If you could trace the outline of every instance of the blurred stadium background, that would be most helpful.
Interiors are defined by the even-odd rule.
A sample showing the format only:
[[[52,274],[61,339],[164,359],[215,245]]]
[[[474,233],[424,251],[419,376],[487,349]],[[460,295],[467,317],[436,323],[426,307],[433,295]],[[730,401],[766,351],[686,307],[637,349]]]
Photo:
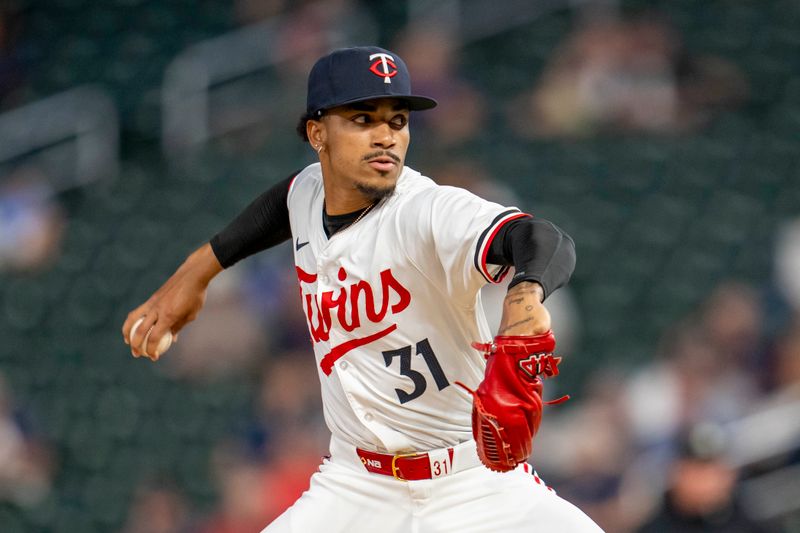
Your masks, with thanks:
[[[292,131],[305,103],[305,76],[315,58],[336,46],[375,43],[398,51],[409,63],[417,91],[440,98],[440,109],[413,118],[409,164],[434,178],[553,219],[575,237],[580,258],[571,286],[549,302],[566,362],[556,387],[574,397],[567,405],[549,409],[532,461],[548,482],[610,531],[800,531],[800,3],[795,0],[581,0],[304,1],[260,0],[1,0],[0,22],[0,532],[256,532],[297,497],[328,447],[307,331],[297,303],[288,245],[245,261],[218,278],[201,317],[157,365],[131,358],[119,332],[126,313],[156,289],[190,251],[204,242],[257,194],[314,158]]]

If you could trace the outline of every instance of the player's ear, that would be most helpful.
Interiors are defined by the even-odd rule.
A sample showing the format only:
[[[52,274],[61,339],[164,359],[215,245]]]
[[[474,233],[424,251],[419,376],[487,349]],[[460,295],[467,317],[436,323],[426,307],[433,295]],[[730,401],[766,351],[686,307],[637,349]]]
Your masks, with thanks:
[[[322,120],[312,120],[307,120],[306,127],[307,135],[310,143],[315,150],[319,152],[319,148],[325,145],[326,138],[325,125]]]

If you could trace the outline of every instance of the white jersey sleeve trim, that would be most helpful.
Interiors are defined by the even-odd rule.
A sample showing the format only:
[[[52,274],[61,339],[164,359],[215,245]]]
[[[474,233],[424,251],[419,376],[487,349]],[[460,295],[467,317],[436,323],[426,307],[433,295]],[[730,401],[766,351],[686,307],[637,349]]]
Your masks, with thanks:
[[[475,267],[489,283],[497,284],[501,282],[507,274],[510,268],[510,265],[502,265],[500,269],[493,274],[488,267],[486,261],[489,249],[494,238],[501,228],[506,224],[514,220],[532,216],[515,209],[510,209],[498,215],[484,231],[479,238],[476,248],[474,259]]]

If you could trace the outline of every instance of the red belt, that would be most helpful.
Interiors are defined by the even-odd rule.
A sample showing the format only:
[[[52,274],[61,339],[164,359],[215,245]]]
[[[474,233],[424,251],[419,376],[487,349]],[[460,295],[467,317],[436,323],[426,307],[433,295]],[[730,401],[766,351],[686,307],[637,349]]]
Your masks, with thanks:
[[[413,481],[433,478],[431,462],[427,453],[419,453],[399,454],[395,455],[378,453],[356,448],[357,453],[362,463],[369,472],[390,476],[402,481]],[[434,461],[433,468],[437,470],[436,476],[450,473],[454,452],[453,448],[448,448],[449,465],[443,461]]]

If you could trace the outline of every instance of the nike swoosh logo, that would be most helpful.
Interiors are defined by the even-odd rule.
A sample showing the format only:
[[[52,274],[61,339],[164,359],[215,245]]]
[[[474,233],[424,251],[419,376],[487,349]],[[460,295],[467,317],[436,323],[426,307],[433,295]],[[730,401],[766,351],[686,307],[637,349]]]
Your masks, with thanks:
[[[309,241],[303,242],[301,243],[299,240],[299,236],[296,240],[295,247],[296,251],[298,251],[305,246],[309,244]]]

